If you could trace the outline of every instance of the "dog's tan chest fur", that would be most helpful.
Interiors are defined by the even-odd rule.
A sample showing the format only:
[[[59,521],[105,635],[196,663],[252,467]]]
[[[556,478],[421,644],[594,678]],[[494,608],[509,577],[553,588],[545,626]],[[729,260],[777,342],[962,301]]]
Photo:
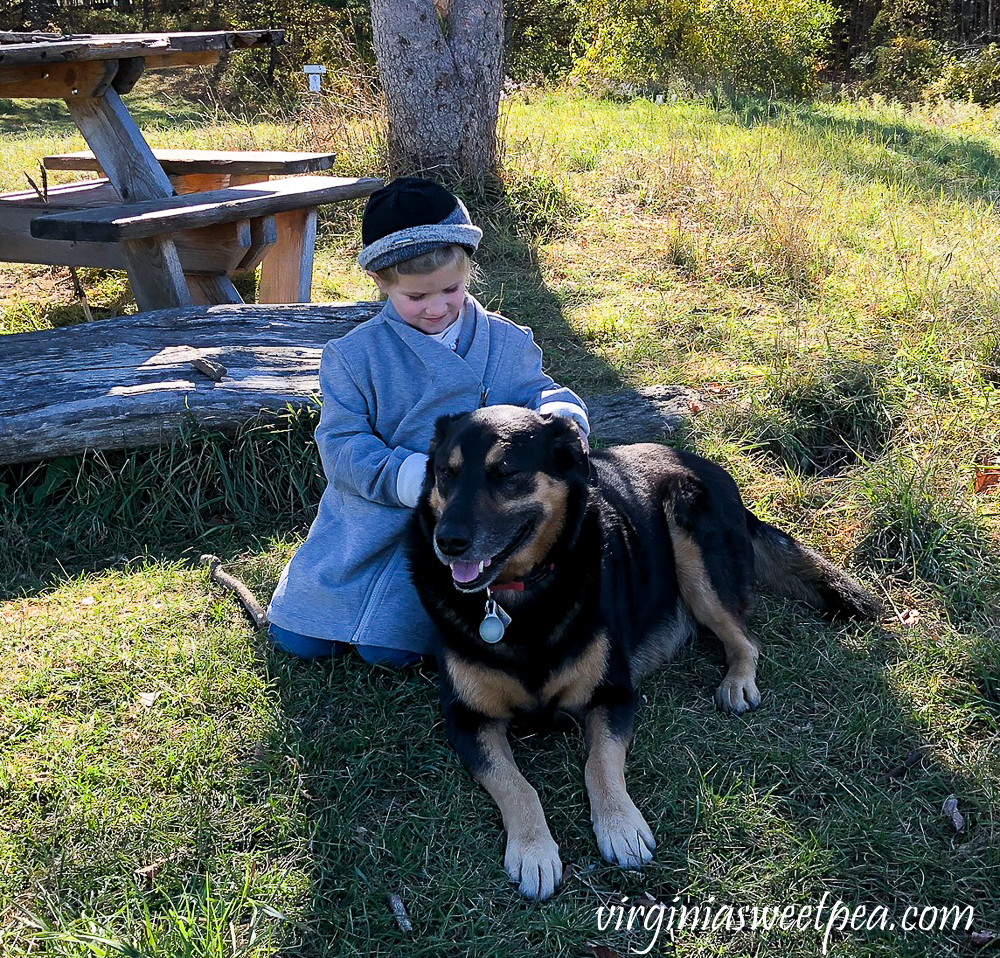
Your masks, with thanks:
[[[467,706],[492,719],[505,720],[516,715],[552,707],[569,711],[583,710],[592,699],[594,691],[604,675],[608,653],[608,638],[602,633],[594,639],[583,654],[550,675],[538,691],[532,691],[515,677],[502,671],[470,662],[451,653],[445,654],[445,666],[457,696]]]
[[[606,634],[600,633],[591,643],[583,654],[556,672],[550,677],[541,690],[540,697],[544,703],[552,702],[560,708],[570,711],[582,709],[591,701],[594,691],[604,675],[607,663],[608,651],[608,640]]]

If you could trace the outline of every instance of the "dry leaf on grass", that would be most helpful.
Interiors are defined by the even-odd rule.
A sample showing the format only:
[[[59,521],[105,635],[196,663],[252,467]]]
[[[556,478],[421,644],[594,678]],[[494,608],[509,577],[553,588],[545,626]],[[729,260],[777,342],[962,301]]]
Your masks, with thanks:
[[[899,620],[902,625],[909,627],[915,626],[920,619],[921,613],[915,609],[907,609],[899,614]]]
[[[942,812],[949,820],[956,833],[961,833],[965,828],[965,822],[964,818],[958,809],[958,802],[956,796],[952,793],[945,801],[942,806]]]
[[[988,490],[1000,487],[1000,467],[977,467],[973,487],[974,494],[985,494]]]
[[[134,870],[133,875],[137,881],[146,883],[152,885],[159,873],[164,863],[164,859],[158,859],[157,861],[149,865]]]
[[[988,948],[996,948],[1000,943],[1000,933],[990,930],[974,931],[963,937],[962,942],[971,947],[981,949]]]
[[[585,946],[586,953],[594,958],[622,958],[620,953],[606,946],[588,942]]]
[[[139,699],[140,703],[144,708],[149,709],[151,708],[162,693],[161,691],[153,691],[155,692],[139,693]]]

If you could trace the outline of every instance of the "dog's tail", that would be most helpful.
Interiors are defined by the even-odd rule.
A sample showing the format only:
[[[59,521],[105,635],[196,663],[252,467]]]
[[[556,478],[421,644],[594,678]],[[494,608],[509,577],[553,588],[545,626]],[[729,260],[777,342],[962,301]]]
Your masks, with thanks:
[[[877,620],[882,614],[882,603],[872,594],[816,552],[798,542],[792,537],[756,517],[747,510],[747,521],[754,551],[756,580],[759,585],[778,594],[805,602],[832,619],[849,618],[864,620]]]

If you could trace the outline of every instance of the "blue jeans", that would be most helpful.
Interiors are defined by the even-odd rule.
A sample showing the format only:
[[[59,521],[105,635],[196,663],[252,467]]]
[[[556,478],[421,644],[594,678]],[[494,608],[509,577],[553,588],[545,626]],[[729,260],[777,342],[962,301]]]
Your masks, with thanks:
[[[308,660],[339,655],[351,648],[349,644],[330,641],[303,635],[286,630],[271,624],[268,630],[268,635],[275,647],[303,659]],[[352,646],[367,663],[392,667],[403,667],[415,664],[421,660],[421,655],[412,651],[369,645]]]

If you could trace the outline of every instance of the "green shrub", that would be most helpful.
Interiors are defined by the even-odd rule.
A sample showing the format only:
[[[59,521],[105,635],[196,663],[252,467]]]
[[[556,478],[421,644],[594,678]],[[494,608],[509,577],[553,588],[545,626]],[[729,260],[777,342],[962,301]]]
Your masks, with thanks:
[[[833,7],[822,0],[708,0],[702,4],[700,18],[710,80],[730,86],[737,91],[797,96],[812,93],[820,57],[828,42],[829,32],[836,15]]]
[[[910,36],[899,36],[878,47],[867,57],[859,59],[856,64],[860,69],[870,69],[870,76],[861,85],[862,92],[866,94],[876,93],[905,102],[919,99],[924,90],[940,73],[943,61],[936,44],[931,40]]]
[[[605,82],[613,85],[634,86],[647,93],[664,88],[683,68],[682,59],[695,60],[700,49],[698,25],[698,0],[655,0],[649,3],[608,0],[584,0],[580,21],[580,36],[585,42],[585,52],[576,65],[576,74],[589,82]]]
[[[517,82],[561,79],[570,73],[574,65],[576,36],[579,25],[580,10],[575,0],[523,0],[517,3],[508,5],[509,15],[506,26],[505,67],[506,76]]]
[[[582,75],[637,87],[645,91],[665,88],[673,79],[683,79],[703,89],[721,85],[734,92],[797,96],[810,93],[814,87],[816,70],[836,14],[827,0],[655,0],[651,4],[613,3],[608,0],[588,0],[581,22],[581,31],[588,39],[587,51],[577,66]]]
[[[1000,46],[991,43],[989,46],[969,56],[958,59],[950,59],[945,65],[940,77],[933,85],[932,91],[949,99],[967,100],[986,106],[1000,103]]]

